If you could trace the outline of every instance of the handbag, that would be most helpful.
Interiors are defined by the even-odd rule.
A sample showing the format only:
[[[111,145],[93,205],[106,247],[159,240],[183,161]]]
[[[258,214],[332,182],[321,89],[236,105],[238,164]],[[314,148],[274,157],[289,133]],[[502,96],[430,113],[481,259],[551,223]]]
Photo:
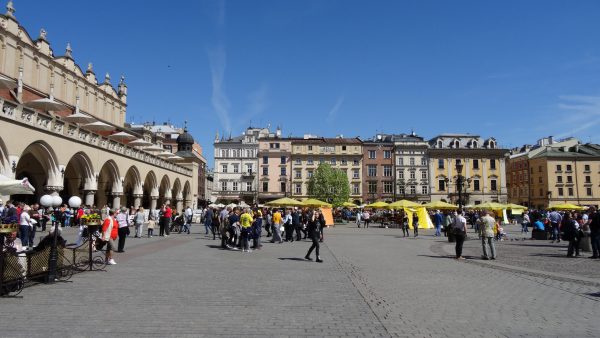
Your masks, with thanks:
[[[96,246],[96,250],[102,250],[107,243],[108,242],[100,238],[97,238],[95,244]]]
[[[282,224],[280,227],[280,231],[283,232],[285,231],[285,228]]]

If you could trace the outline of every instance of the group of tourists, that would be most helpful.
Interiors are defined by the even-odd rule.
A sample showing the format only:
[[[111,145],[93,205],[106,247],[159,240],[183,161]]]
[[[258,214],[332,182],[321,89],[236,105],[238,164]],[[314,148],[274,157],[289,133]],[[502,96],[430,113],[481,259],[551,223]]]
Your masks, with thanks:
[[[322,261],[319,251],[319,243],[323,241],[323,229],[325,225],[325,220],[321,210],[308,208],[300,209],[296,208],[290,209],[246,208],[234,208],[228,207],[220,210],[208,208],[203,215],[206,236],[212,234],[214,240],[221,238],[221,249],[238,250],[248,253],[262,248],[261,240],[263,229],[267,232],[265,238],[270,238],[270,242],[278,244],[289,242],[300,241],[307,238],[311,240],[312,244],[305,258],[312,261],[311,254],[315,249],[317,263]],[[252,247],[248,245],[252,239]]]

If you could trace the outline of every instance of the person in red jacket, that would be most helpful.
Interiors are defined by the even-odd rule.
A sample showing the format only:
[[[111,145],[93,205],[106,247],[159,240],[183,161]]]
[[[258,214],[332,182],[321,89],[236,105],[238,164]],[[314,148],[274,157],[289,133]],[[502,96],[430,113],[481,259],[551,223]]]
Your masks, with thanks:
[[[107,241],[106,254],[106,261],[108,265],[113,265],[117,264],[112,257],[112,252],[114,248],[114,242],[118,236],[118,224],[114,217],[114,210],[110,210],[108,217],[104,221],[102,228],[102,240]]]

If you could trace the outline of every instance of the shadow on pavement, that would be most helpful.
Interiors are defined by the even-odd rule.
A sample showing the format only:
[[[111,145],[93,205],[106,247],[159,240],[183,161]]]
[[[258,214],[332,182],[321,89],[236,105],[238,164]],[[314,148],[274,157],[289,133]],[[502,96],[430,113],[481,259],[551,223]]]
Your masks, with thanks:
[[[309,262],[309,261],[303,258],[293,257],[281,257],[277,259],[281,260],[285,260],[298,261]]]

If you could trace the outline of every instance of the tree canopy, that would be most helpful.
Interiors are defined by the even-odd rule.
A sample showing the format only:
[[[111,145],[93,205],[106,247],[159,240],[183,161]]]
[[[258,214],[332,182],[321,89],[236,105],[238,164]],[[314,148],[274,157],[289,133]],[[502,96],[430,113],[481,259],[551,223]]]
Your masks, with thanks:
[[[347,176],[345,172],[339,169],[333,168],[329,163],[321,163],[318,167],[308,182],[308,194],[311,198],[315,198],[332,204],[335,206],[339,206],[348,201],[350,193],[350,188]]]

